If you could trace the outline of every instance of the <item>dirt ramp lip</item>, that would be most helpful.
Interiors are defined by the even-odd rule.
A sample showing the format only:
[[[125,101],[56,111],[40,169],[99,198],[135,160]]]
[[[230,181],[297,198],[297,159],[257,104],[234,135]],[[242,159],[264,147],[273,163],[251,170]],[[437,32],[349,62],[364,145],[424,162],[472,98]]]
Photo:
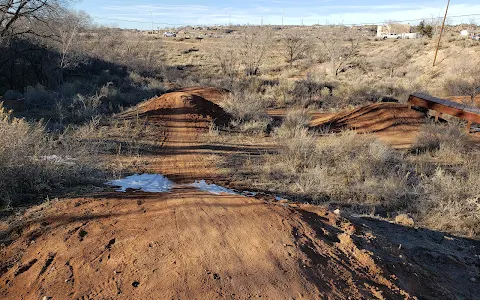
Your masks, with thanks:
[[[230,123],[232,116],[227,113],[218,104],[229,91],[210,87],[190,87],[172,91],[161,96],[150,99],[141,103],[132,109],[117,116],[121,118],[130,118],[148,116],[153,117],[153,116],[169,118],[173,116],[178,119],[190,120],[197,123],[202,122],[214,122],[215,125],[223,127]]]
[[[193,87],[189,87],[174,89],[173,89],[168,92],[180,92],[198,96],[203,98],[216,104],[218,104],[222,101],[224,97],[231,93],[229,90],[221,88],[210,87],[194,86]]]
[[[409,109],[407,105],[392,103],[378,103],[364,106],[348,111],[324,117],[317,118],[311,121],[310,128],[318,128],[327,126],[333,131],[337,131],[354,129],[364,133],[373,132],[378,132],[393,127],[401,125],[405,125],[417,127],[424,123],[426,119],[424,114],[414,110]]]

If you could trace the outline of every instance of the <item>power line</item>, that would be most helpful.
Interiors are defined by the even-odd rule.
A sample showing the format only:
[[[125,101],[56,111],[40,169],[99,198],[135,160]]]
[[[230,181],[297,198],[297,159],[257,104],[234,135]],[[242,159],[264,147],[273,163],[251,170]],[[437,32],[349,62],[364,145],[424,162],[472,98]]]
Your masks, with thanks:
[[[146,24],[150,24],[152,23],[156,25],[179,26],[187,26],[187,24],[176,24],[164,22],[155,22],[136,20],[118,18],[102,17],[92,17],[93,19],[100,20],[113,21],[129,23]],[[422,18],[403,20],[390,20],[393,22],[398,23],[413,22],[427,20],[431,20],[442,19],[442,17],[426,17]],[[342,25],[349,26],[375,25],[377,24],[385,23],[385,20],[381,21],[373,22],[368,22],[352,23],[344,24]],[[471,17],[480,16],[480,13],[474,13],[470,14],[458,15],[449,16],[448,19],[456,18]],[[282,21],[283,19],[283,13],[282,15]],[[230,15],[229,18],[230,21]]]
[[[426,17],[424,18],[415,19],[405,20],[392,20],[392,22],[399,23],[410,22],[421,21],[431,19],[441,19],[444,17]],[[384,23],[386,21],[381,21],[379,22],[369,22],[359,23],[343,24],[346,25],[350,26],[355,25],[375,25],[380,23]],[[474,16],[480,16],[480,13],[476,13],[472,14],[460,15],[449,16],[448,18],[456,18]]]

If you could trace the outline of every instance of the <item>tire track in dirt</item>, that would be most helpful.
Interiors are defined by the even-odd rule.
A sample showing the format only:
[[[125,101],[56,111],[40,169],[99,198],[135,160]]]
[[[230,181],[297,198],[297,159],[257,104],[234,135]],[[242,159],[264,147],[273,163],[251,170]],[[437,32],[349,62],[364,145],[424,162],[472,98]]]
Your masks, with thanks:
[[[221,299],[245,299],[259,297],[270,299],[410,299],[407,280],[400,288],[398,278],[380,263],[373,253],[357,246],[357,239],[368,239],[362,228],[326,210],[310,206],[276,203],[235,195],[215,195],[189,187],[178,187],[167,193],[154,194],[141,192],[113,193],[102,193],[79,199],[65,199],[32,209],[24,215],[19,237],[1,250],[1,260],[8,263],[0,277],[0,299],[40,299],[47,296],[56,299]],[[195,179],[216,178],[220,177],[213,163],[207,159],[214,150],[204,148],[198,141],[199,133],[207,129],[215,114],[197,106],[206,99],[184,92],[178,92],[146,102],[138,107],[153,122],[160,122],[170,130],[163,152],[154,158],[155,169],[178,182],[190,182]],[[424,290],[435,296],[435,288],[426,276]],[[48,262],[53,252],[57,254],[48,264],[28,262]],[[26,265],[30,266],[16,275],[18,269]],[[154,110],[144,109],[150,104]],[[207,107],[217,108],[207,102]],[[386,243],[380,247],[391,247]]]

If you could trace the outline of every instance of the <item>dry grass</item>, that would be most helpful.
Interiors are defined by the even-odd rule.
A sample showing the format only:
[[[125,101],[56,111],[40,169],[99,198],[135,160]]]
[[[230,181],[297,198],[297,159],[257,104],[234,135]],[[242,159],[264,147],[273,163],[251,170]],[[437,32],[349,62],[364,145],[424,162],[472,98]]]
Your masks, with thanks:
[[[226,112],[233,116],[233,120],[231,121],[231,125],[236,128],[247,134],[259,134],[265,132],[270,123],[270,119],[266,113],[266,109],[268,105],[268,101],[259,93],[251,92],[247,90],[239,90],[226,96],[220,104]]]
[[[432,123],[421,130],[416,150],[407,152],[395,150],[383,144],[370,135],[351,132],[319,136],[307,130],[304,126],[308,119],[305,112],[301,110],[296,110],[289,113],[282,126],[275,130],[275,138],[278,151],[249,159],[240,167],[236,164],[231,172],[236,181],[247,181],[249,186],[259,190],[267,190],[274,194],[280,194],[293,200],[306,201],[317,204],[328,204],[352,213],[369,214],[392,218],[400,214],[407,213],[413,216],[416,224],[434,229],[471,237],[479,237],[480,206],[478,184],[480,177],[480,151],[463,132],[463,128],[458,124],[441,125]],[[422,145],[434,145],[429,148]]]
[[[102,164],[100,160],[96,157],[94,148],[87,144],[81,143],[66,134],[54,137],[45,133],[44,126],[40,123],[29,124],[24,120],[15,118],[0,105],[0,207],[6,207],[23,205],[33,200],[41,200],[48,196],[55,195],[60,190],[69,189],[76,186],[94,183],[100,178],[104,178],[104,173],[97,168]]]
[[[410,187],[411,179],[407,165],[402,161],[402,156],[369,136],[346,132],[340,135],[324,137],[319,140],[306,130],[295,129],[294,133],[288,135],[288,140],[283,133],[279,138],[280,151],[278,155],[267,156],[261,171],[263,181],[272,188],[286,194],[293,194],[297,199],[306,198],[315,203],[332,202],[362,206],[367,211],[376,206],[381,206],[392,211],[404,206],[416,196]]]
[[[431,124],[424,127],[416,145],[428,145],[425,152],[415,157],[417,169],[422,171],[419,186],[423,193],[418,203],[418,213],[422,223],[430,228],[477,237],[480,235],[480,191],[478,187],[480,180],[480,152],[478,145],[474,144],[461,127],[455,124],[445,125]]]

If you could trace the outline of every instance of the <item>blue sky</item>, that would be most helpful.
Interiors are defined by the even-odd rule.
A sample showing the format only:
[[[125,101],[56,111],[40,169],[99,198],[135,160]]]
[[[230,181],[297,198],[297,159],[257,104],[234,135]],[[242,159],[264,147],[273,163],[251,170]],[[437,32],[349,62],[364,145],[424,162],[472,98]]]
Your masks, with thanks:
[[[151,29],[153,20],[155,28],[160,27],[164,28],[185,25],[244,24],[271,24],[281,24],[283,14],[283,22],[290,25],[301,24],[309,25],[316,24],[339,24],[379,23],[391,20],[411,20],[443,16],[447,1],[424,1],[400,0],[393,2],[374,0],[361,1],[347,0],[296,0],[248,0],[227,2],[219,0],[158,1],[148,0],[131,1],[123,0],[83,0],[74,5],[74,9],[87,11],[94,19],[95,23],[109,25],[114,25],[125,28]],[[454,23],[468,22],[473,18],[480,24],[480,2],[476,0],[451,1],[449,16],[479,14],[475,16],[452,17],[449,22]],[[412,21],[408,23],[419,23]]]

